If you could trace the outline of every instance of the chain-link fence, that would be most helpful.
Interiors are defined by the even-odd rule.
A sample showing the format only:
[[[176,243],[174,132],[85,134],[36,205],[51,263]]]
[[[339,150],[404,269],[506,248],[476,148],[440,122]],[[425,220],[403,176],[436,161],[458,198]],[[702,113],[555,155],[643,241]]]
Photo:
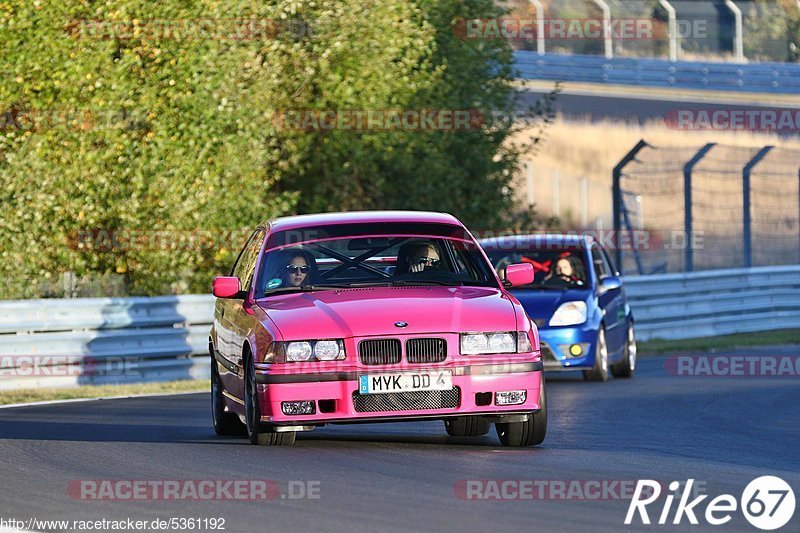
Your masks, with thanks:
[[[642,141],[623,159],[614,171],[614,225],[618,235],[632,235],[616,246],[617,260],[626,273],[674,272],[723,268],[795,264],[800,263],[800,151],[769,146],[748,148],[715,144],[682,148],[658,148]]]

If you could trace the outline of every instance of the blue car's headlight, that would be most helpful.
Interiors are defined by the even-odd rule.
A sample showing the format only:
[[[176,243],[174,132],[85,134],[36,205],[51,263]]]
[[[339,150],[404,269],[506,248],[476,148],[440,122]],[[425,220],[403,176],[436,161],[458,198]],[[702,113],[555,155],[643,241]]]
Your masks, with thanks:
[[[549,322],[549,326],[565,326],[581,324],[587,321],[587,307],[585,302],[581,301],[565,302],[556,310]]]

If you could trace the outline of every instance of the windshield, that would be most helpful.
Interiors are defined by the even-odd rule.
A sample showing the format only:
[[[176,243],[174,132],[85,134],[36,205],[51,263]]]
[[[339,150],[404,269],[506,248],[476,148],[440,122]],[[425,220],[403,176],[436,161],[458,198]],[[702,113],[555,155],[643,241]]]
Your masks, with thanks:
[[[441,237],[429,237],[395,235],[387,236],[334,238],[280,247],[267,251],[261,263],[256,290],[257,297],[280,293],[371,286],[435,285],[450,286],[481,286],[498,288],[497,280],[476,244],[464,240]]]
[[[584,261],[585,251],[578,248],[573,249],[519,250],[487,251],[487,255],[501,278],[505,276],[505,269],[508,265],[518,263],[530,263],[534,269],[534,280],[532,284],[520,287],[514,289],[546,289],[565,290],[573,288],[585,288],[589,285],[585,260]]]

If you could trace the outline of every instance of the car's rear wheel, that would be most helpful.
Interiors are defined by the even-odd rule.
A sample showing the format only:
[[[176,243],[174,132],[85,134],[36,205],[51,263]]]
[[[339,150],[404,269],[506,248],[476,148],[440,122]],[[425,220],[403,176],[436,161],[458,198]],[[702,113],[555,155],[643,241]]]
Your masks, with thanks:
[[[609,375],[608,352],[605,333],[604,329],[601,324],[598,334],[595,351],[595,362],[592,369],[583,371],[583,376],[586,381],[597,381],[604,382],[608,380]]]
[[[255,378],[254,366],[251,357],[245,357],[246,376],[245,385],[245,409],[247,430],[248,438],[252,444],[276,446],[284,446],[291,445],[295,442],[296,432],[291,431],[287,432],[276,432],[264,427],[260,421],[261,417],[260,406]]]
[[[444,423],[447,433],[452,436],[459,437],[470,437],[487,435],[491,428],[491,423],[482,417],[474,416],[465,416],[461,417],[446,419]]]
[[[243,435],[244,428],[238,416],[234,413],[225,411],[225,401],[223,393],[223,386],[221,382],[217,366],[217,362],[212,353],[211,364],[211,386],[212,416],[213,426],[217,435],[226,436]]]
[[[623,377],[628,378],[633,377],[635,372],[637,356],[637,346],[635,336],[633,323],[631,323],[628,329],[625,347],[625,357],[618,363],[611,366],[611,372],[616,377]]]
[[[547,427],[547,402],[545,384],[544,378],[542,377],[539,395],[540,411],[531,414],[527,421],[521,422],[496,423],[495,428],[499,439],[504,446],[509,447],[521,447],[538,445],[542,443],[546,437]]]

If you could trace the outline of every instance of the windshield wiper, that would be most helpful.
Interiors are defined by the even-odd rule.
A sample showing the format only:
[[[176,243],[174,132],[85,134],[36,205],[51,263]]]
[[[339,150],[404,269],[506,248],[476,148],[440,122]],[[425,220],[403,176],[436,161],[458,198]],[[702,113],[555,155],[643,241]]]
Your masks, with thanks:
[[[448,281],[434,280],[400,280],[392,282],[392,286],[418,286],[430,285],[453,286],[464,286],[465,282]]]

